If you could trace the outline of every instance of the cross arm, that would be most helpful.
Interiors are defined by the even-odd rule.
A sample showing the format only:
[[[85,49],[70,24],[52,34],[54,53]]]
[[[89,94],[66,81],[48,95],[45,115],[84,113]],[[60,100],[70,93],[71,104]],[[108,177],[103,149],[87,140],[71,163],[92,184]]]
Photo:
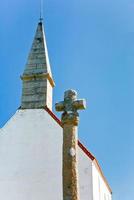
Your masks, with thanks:
[[[64,111],[64,102],[62,101],[60,102],[55,104],[55,107],[56,111],[61,112],[59,111]]]
[[[86,103],[85,99],[81,99],[77,100],[73,102],[73,107],[74,105],[75,109],[80,110],[86,109]]]

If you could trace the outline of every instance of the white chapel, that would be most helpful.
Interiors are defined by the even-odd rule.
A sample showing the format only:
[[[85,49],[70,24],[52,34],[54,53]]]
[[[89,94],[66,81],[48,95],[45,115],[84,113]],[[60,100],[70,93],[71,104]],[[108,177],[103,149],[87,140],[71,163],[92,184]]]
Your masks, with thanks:
[[[52,101],[54,82],[50,65],[45,36],[43,22],[41,19],[38,23],[35,35],[23,74],[21,75],[22,85],[22,95],[20,107],[16,112],[0,130],[0,200],[78,200],[112,200],[112,192],[106,178],[105,178],[97,160],[83,144],[77,139],[77,149],[78,161],[76,166],[78,173],[78,182],[79,198],[71,198],[67,197],[63,198],[63,125],[61,120],[57,118],[52,109],[53,101]],[[71,155],[75,154],[72,149]]]

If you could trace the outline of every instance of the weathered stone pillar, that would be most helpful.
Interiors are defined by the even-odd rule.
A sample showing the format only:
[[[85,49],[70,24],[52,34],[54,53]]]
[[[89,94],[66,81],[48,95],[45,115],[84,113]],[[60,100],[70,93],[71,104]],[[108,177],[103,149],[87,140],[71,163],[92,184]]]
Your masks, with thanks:
[[[64,101],[56,104],[56,107],[55,105],[57,111],[63,111],[63,113],[61,119],[63,127],[63,200],[79,200],[78,178],[78,159],[77,148],[78,138],[77,129],[79,121],[79,115],[77,111],[81,109],[85,109],[85,101],[83,100],[75,100],[77,99],[77,95],[76,91],[72,90],[69,90],[65,92],[64,97]]]

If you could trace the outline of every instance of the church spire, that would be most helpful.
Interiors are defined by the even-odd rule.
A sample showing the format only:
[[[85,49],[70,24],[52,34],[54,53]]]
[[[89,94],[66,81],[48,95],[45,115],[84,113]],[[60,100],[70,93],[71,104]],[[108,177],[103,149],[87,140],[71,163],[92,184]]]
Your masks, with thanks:
[[[45,36],[43,24],[41,18],[40,20],[37,27],[37,28],[33,43],[28,58],[24,72],[21,78],[23,82],[22,96],[21,107],[23,109],[27,109],[42,108],[46,106],[51,109],[52,109],[52,89],[54,86],[54,82],[52,76],[49,60],[47,48]]]

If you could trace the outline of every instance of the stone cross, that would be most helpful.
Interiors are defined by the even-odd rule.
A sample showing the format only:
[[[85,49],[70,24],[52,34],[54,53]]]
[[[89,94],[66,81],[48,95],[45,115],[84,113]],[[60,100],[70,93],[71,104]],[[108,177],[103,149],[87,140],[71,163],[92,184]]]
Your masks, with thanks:
[[[64,93],[64,101],[55,104],[56,111],[63,111],[62,118],[61,117],[62,123],[62,124],[66,124],[71,123],[71,124],[73,123],[74,125],[78,125],[79,119],[79,115],[77,111],[77,110],[81,110],[86,108],[86,103],[84,99],[77,100],[77,92],[73,90],[69,90]]]
[[[77,100],[77,92],[73,90],[69,90],[64,93],[64,101],[55,104],[56,111],[63,111],[63,113],[61,119],[63,127],[63,200],[79,200],[78,180],[78,162],[77,147],[78,143],[77,128],[79,121],[79,117],[78,110],[86,109],[86,105],[85,100]]]

